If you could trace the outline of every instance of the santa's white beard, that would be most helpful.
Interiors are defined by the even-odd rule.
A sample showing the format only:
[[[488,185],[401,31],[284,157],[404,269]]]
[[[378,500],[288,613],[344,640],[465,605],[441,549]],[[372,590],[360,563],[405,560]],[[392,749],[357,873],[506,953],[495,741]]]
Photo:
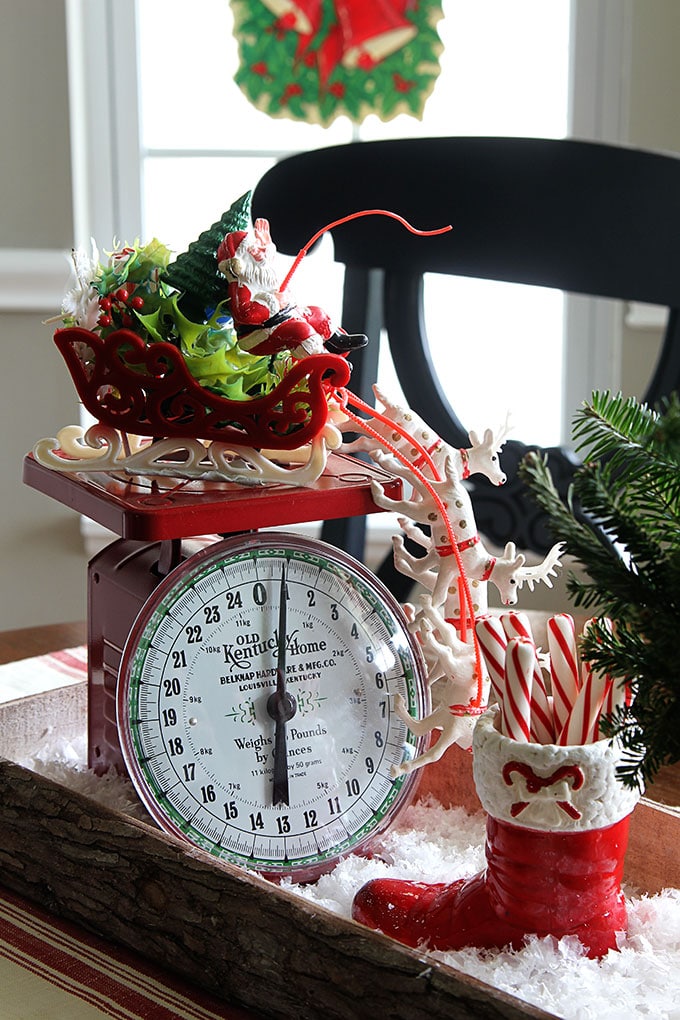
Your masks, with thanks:
[[[273,267],[269,264],[256,262],[251,256],[246,255],[238,260],[241,262],[239,279],[253,291],[274,292],[278,291],[279,285],[277,274]]]

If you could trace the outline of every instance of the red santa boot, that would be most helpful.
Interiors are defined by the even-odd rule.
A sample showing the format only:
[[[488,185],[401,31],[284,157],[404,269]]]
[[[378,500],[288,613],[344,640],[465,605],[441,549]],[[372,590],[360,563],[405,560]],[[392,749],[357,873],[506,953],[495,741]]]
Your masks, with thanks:
[[[449,884],[431,884],[385,879],[371,881],[354,897],[353,918],[410,946],[425,945],[431,949],[520,947],[527,935],[577,935],[591,957],[597,958],[616,948],[616,933],[626,929],[626,909],[620,886],[627,843],[629,818],[639,794],[624,787],[615,777],[619,750],[607,740],[580,746],[563,746],[520,743],[500,734],[496,727],[497,709],[491,709],[478,721],[473,740],[475,782],[482,804],[488,813],[486,847],[487,868],[477,876]]]

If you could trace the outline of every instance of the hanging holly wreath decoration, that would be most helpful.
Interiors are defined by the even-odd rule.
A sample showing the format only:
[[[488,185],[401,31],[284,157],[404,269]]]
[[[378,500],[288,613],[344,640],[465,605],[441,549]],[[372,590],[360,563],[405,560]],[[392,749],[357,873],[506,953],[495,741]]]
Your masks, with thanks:
[[[403,112],[419,118],[438,76],[442,45],[436,27],[442,16],[441,0],[256,0],[231,0],[234,16],[234,31],[239,43],[240,65],[234,80],[254,106],[270,115],[327,125],[338,116],[345,115],[357,123],[373,112],[384,122]]]

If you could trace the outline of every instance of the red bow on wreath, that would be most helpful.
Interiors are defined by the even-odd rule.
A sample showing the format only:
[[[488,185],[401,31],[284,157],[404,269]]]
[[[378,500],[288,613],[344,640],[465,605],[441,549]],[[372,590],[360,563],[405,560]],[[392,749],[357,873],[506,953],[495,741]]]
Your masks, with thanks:
[[[259,3],[231,0],[235,15],[235,34],[240,44],[241,65],[235,80],[255,106],[274,116],[286,116],[325,124],[341,113],[358,122],[371,112],[386,120],[403,111],[419,117],[439,72],[438,58],[442,47],[435,27],[442,15],[440,0],[263,0]]]

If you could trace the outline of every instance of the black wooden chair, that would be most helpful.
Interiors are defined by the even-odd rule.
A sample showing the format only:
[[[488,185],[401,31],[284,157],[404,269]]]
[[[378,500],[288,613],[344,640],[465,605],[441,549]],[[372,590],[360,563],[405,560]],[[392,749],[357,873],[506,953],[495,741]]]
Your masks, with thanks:
[[[322,225],[360,209],[379,208],[395,211],[419,227],[433,228],[452,222],[453,231],[427,240],[414,237],[393,221],[380,217],[358,219],[333,230],[335,256],[346,268],[342,323],[348,332],[366,332],[373,342],[353,357],[352,391],[372,403],[371,386],[376,377],[380,326],[385,326],[396,371],[407,401],[451,446],[467,446],[467,433],[443,391],[428,346],[423,313],[423,274],[431,272],[547,286],[570,292],[667,306],[670,311],[665,339],[644,399],[653,403],[680,385],[680,159],[666,155],[582,141],[521,138],[451,137],[356,143],[294,155],[281,161],[263,176],[253,194],[253,215],[269,218],[273,238],[281,252],[294,255]],[[498,546],[515,539],[519,547],[544,553],[552,541],[541,516],[516,476],[517,465],[528,449],[538,448],[527,441],[507,441],[501,459],[509,481],[498,489],[479,476],[470,479],[478,529]],[[362,557],[364,522],[328,522],[323,536]],[[551,448],[546,452],[558,487],[565,492],[578,461],[567,449]]]

